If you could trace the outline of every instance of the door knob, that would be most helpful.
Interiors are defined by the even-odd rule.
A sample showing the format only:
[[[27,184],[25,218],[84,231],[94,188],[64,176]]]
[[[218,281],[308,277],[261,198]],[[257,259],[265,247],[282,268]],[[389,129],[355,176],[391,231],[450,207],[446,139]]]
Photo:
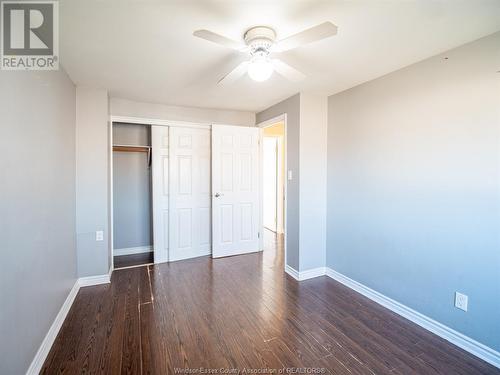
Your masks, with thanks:
[[[215,196],[217,198],[221,196],[223,196],[223,194],[219,193],[215,193],[214,197]]]

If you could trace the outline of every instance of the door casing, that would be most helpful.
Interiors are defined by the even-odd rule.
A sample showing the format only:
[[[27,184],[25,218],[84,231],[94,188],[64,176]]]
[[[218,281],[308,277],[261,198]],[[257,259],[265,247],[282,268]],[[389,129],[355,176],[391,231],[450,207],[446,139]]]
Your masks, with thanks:
[[[126,116],[120,116],[110,115],[108,124],[109,128],[109,143],[108,145],[110,150],[109,155],[112,156],[112,126],[114,122],[119,123],[125,123],[142,125],[171,126],[179,126],[201,128],[211,129],[211,124],[207,123],[171,120],[165,120],[154,118],[149,118]],[[287,157],[287,114],[285,113],[260,123],[255,126],[262,128],[267,127],[282,121],[284,122],[284,136],[285,150],[284,161],[285,165],[284,188],[284,214],[283,221],[284,243],[284,252],[285,258],[284,267],[286,266],[287,250],[287,176],[288,172]],[[111,225],[109,227],[109,234],[111,239],[109,251],[112,265],[110,272],[113,270],[113,246],[112,242],[113,234],[113,195],[111,186],[109,194],[109,221]],[[112,184],[113,172],[113,167],[111,162],[109,162],[109,177]],[[262,214],[259,226],[262,234],[264,229],[262,223]],[[263,249],[263,237],[261,234],[260,239],[260,248]],[[260,209],[262,213],[262,194],[260,194]],[[262,163],[262,151],[260,151],[260,159]],[[262,175],[262,164],[261,169],[260,175]],[[260,136],[262,143],[262,132]]]

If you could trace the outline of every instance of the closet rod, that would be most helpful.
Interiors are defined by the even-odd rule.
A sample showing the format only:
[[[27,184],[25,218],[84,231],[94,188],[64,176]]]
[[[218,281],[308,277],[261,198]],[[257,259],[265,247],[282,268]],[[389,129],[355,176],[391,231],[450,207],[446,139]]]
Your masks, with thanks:
[[[150,151],[150,147],[148,146],[141,146],[123,145],[114,145],[113,147],[113,151],[124,152],[142,152],[149,153]]]

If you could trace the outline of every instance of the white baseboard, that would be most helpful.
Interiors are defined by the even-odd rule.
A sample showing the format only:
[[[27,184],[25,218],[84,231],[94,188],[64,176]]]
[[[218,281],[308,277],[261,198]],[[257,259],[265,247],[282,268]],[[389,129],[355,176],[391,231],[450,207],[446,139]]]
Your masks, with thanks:
[[[38,375],[40,372],[47,356],[70,309],[77,295],[80,286],[78,280],[77,280],[72,288],[48,331],[37,352],[30,366],[27,371],[26,375]]]
[[[285,266],[285,272],[294,278],[294,279],[299,280],[299,272],[292,267],[287,264]]]
[[[113,256],[117,256],[128,255],[143,253],[152,252],[154,247],[150,246],[142,246],[140,247],[134,247],[117,249],[113,249]]]
[[[325,275],[325,267],[320,267],[304,271],[298,271],[292,267],[286,264],[285,268],[285,272],[287,273],[295,279],[299,281],[301,281]]]
[[[110,280],[113,269],[111,268],[108,274],[96,276],[84,277],[77,279],[53,322],[39,348],[26,374],[29,375],[35,375],[39,374],[50,350],[77,295],[80,288],[82,287],[103,284],[110,283]]]
[[[299,272],[299,280],[302,281],[321,276],[324,276],[326,271],[324,266],[312,269]]]
[[[469,337],[410,308],[348,277],[328,267],[326,269],[326,275],[361,294],[386,308],[411,321],[470,353],[499,368],[500,368],[500,353],[497,351]]]
[[[110,273],[107,274],[94,276],[82,277],[78,279],[79,286],[82,287],[91,286],[110,283]]]

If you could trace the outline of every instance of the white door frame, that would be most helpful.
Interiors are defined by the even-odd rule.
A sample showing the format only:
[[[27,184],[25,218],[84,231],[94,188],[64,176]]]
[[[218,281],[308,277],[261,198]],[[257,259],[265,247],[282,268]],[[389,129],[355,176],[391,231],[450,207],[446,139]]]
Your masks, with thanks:
[[[195,127],[199,127],[211,129],[213,123],[199,123],[186,121],[168,120],[153,118],[145,118],[129,116],[120,116],[110,115],[108,123],[109,125],[109,167],[110,189],[109,197],[110,201],[109,206],[109,216],[110,222],[109,235],[111,239],[110,245],[111,261],[111,270],[115,269],[114,268],[113,239],[113,166],[112,160],[113,150],[112,152],[113,142],[112,131],[114,123],[125,123],[143,125],[172,126]],[[284,236],[284,267],[286,266],[287,252],[287,186],[288,182],[287,175],[288,171],[287,158],[288,149],[287,148],[287,114],[285,113],[260,123],[255,126],[262,128],[268,127],[282,121],[284,124],[284,145],[285,150],[284,161],[285,165],[284,188],[284,212],[283,216]],[[263,188],[262,169],[262,139],[263,135],[261,130],[260,137],[260,176],[260,212],[262,213],[263,196],[262,195]],[[262,234],[264,229],[263,226],[262,214],[260,214],[260,222],[259,226]],[[260,237],[260,248],[263,249],[263,234]]]
[[[279,212],[279,216],[277,212],[277,218],[276,229],[279,234],[284,234],[285,200],[284,201],[285,195],[286,181],[286,168],[285,161],[286,161],[284,152],[281,151],[285,149],[285,134],[282,136],[277,136],[277,165],[283,168],[277,171],[278,184],[277,188],[282,190],[277,192],[277,211]]]
[[[108,216],[109,217],[108,222],[109,241],[108,243],[110,247],[109,251],[110,253],[110,257],[109,274],[111,275],[114,269],[114,241],[113,236],[114,214],[113,216],[114,209],[113,198],[114,200],[113,191],[113,151],[113,120],[110,116],[108,123],[108,138],[109,142],[108,147],[108,173],[109,183],[108,200],[109,198],[108,207],[109,211]]]
[[[110,239],[108,243],[110,247],[109,251],[111,256],[110,267],[110,275],[114,268],[114,246],[113,237],[114,233],[113,228],[114,217],[113,196],[113,123],[124,123],[141,125],[174,126],[204,128],[211,129],[211,123],[199,123],[183,121],[168,120],[123,116],[118,116],[110,115],[108,122],[108,167],[109,171],[108,175],[109,181],[109,190],[108,197],[109,201],[108,205],[109,209],[108,218],[109,226],[108,230]]]
[[[279,194],[280,182],[280,175],[279,167],[281,164],[280,156],[282,148],[282,143],[279,142],[280,136],[262,136],[263,157],[262,164],[263,171],[263,175],[265,168],[264,163],[266,158],[264,154],[265,153],[264,149],[265,145],[264,144],[266,140],[273,140],[274,151],[273,151],[275,160],[274,171],[275,184],[274,197],[275,202],[274,219],[274,230],[267,227],[265,223],[263,223],[264,228],[266,228],[278,234],[279,232],[279,208],[282,204],[280,205],[278,200],[282,198],[282,194]],[[264,184],[265,186],[264,176],[262,176],[263,180],[262,195],[263,193],[263,203],[264,201],[264,196],[266,193]],[[262,216],[265,217],[265,211],[263,206]]]
[[[288,178],[287,180],[288,170],[287,157],[288,153],[287,130],[287,114],[284,113],[270,119],[257,124],[256,126],[262,129],[269,127],[278,123],[283,122],[284,126],[284,134],[283,138],[284,146],[284,152],[285,176],[283,176],[284,184],[284,197],[283,204],[284,208],[283,217],[283,226],[284,248],[284,268],[286,267],[287,261],[287,192]],[[260,222],[261,234],[264,230],[262,209],[263,205],[263,130],[261,130],[260,137],[260,161],[261,159],[260,174],[261,188],[260,201],[261,209]],[[263,234],[260,237],[260,245],[263,249]]]

